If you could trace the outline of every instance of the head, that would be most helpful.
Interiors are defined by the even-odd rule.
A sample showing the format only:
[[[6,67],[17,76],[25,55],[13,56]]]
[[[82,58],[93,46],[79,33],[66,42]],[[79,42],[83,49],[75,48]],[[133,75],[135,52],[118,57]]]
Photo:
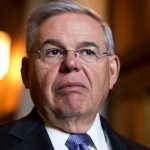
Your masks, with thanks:
[[[119,62],[118,57],[114,54],[113,41],[111,31],[108,25],[94,12],[76,3],[68,1],[57,1],[48,4],[36,10],[29,19],[26,36],[27,52],[28,57],[24,57],[22,63],[22,77],[25,87],[29,89],[34,103],[40,113],[49,125],[59,128],[67,132],[84,132],[89,129],[106,98],[109,92],[113,87],[117,79],[119,71]],[[51,57],[45,58],[47,54],[47,49],[50,55],[63,55],[63,59],[52,59]],[[101,57],[90,57],[96,52]],[[87,51],[87,49],[94,49],[94,51]],[[55,49],[53,52],[48,50]]]
[[[92,10],[90,9],[73,2],[66,0],[58,0],[58,2],[52,2],[48,4],[41,7],[35,11],[29,19],[28,21],[26,33],[26,52],[29,57],[31,51],[32,51],[34,45],[35,45],[36,40],[35,36],[36,38],[37,31],[40,25],[48,18],[50,18],[54,16],[68,12],[80,13],[83,14],[87,15],[91,17],[98,22],[99,22],[103,32],[104,36],[105,43],[107,48],[110,55],[114,54],[114,46],[111,29],[110,28],[107,23],[104,22],[101,17]]]

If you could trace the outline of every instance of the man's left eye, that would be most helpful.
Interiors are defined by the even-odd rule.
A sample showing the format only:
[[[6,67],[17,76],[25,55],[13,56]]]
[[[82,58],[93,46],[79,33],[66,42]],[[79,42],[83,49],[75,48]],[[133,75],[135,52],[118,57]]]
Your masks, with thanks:
[[[80,51],[81,54],[86,56],[87,55],[95,55],[95,52],[91,49],[86,48],[81,50]]]

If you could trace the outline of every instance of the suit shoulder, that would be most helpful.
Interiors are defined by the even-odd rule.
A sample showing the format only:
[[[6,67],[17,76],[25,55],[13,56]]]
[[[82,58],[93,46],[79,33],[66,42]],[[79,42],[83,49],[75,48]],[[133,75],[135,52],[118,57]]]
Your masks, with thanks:
[[[18,141],[18,139],[14,138],[13,137],[13,136],[9,134],[9,132],[14,125],[15,125],[17,121],[12,121],[12,122],[0,124],[0,149],[3,150],[9,150],[12,146],[13,148],[14,143],[17,143]]]
[[[121,135],[112,129],[107,122],[103,117],[101,117],[101,121],[103,130],[105,131],[110,141],[111,145],[114,148],[112,149],[118,150],[122,149],[126,150],[130,149],[135,150],[150,150],[149,148],[147,148],[140,144]]]
[[[16,122],[18,121],[10,121],[12,122],[2,123],[0,125],[0,135],[4,134],[2,133],[7,133],[10,129],[15,123]]]

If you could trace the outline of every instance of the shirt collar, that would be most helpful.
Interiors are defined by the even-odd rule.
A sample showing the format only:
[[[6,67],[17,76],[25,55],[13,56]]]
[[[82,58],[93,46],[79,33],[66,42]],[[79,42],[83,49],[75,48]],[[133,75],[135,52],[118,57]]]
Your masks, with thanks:
[[[46,129],[51,140],[55,150],[66,149],[65,143],[67,140],[69,136],[69,134],[61,131],[59,130],[53,129],[55,128],[46,127]],[[59,141],[59,145],[58,143]]]
[[[92,126],[87,133],[89,134],[93,141],[97,150],[102,149],[108,150],[109,149],[108,147],[107,136],[108,135],[104,134],[103,128],[102,130],[101,122],[99,114],[97,114],[96,118]]]
[[[96,117],[96,118],[92,126],[87,133],[89,134],[93,141],[95,145],[96,149],[97,150],[103,149],[108,150],[109,150],[108,139],[106,133],[105,135],[101,125],[101,121],[98,113]],[[61,150],[59,149],[66,150],[67,150],[67,146],[66,148],[65,143],[66,142],[69,136],[69,134],[46,126],[46,129],[51,140],[53,144],[55,150]],[[59,141],[59,145],[58,143]]]

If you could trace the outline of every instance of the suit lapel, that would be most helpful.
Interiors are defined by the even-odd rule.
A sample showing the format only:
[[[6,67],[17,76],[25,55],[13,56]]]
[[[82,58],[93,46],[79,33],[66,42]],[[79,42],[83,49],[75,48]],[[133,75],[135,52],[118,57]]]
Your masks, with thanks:
[[[14,123],[14,124],[9,131],[8,135],[9,133],[11,140],[10,146],[12,142],[14,146],[14,147],[11,148],[11,150],[42,150],[40,149],[47,150],[54,150],[54,149],[45,128],[43,123],[40,118],[36,110],[34,109],[31,114],[30,114],[26,117]],[[112,150],[146,150],[143,147],[138,145],[131,141],[127,140],[126,139],[122,137],[110,128],[105,119],[101,117],[101,121],[102,127],[104,131],[108,137],[112,147]]]
[[[44,126],[44,125],[41,120],[38,116],[36,111],[34,110],[30,115],[20,121],[18,121],[16,125],[12,127],[10,131],[9,130],[9,134],[13,136],[18,139],[18,143],[16,145],[12,150],[42,150],[40,149],[49,150],[54,150],[54,149],[48,135]]]
[[[118,134],[114,131],[113,130],[110,126],[109,128],[109,126],[105,119],[101,117],[101,121],[103,130],[105,131],[108,137],[112,147],[112,150],[121,150],[119,149],[123,150],[127,150],[131,149],[129,150],[135,149],[124,140],[126,139],[124,139]]]

